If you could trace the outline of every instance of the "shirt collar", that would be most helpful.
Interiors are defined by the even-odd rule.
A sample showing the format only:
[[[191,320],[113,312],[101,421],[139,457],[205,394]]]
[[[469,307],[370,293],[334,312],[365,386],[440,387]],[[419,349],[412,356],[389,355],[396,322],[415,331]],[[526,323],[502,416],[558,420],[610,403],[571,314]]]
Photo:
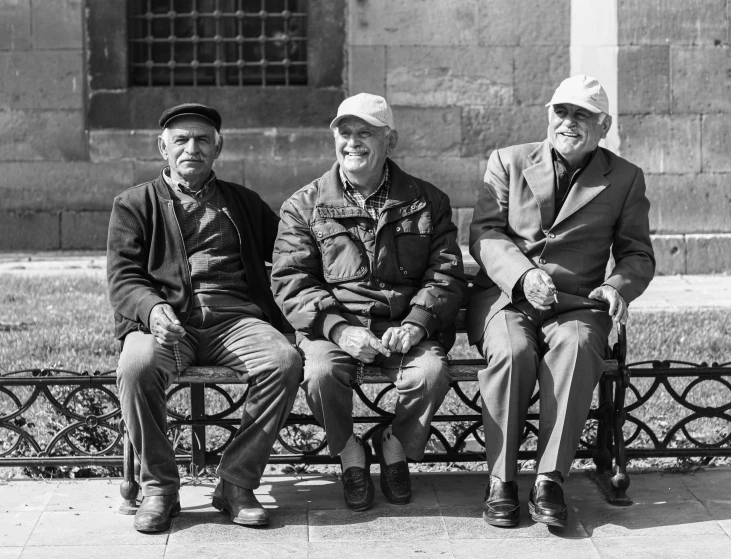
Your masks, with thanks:
[[[381,181],[377,189],[366,198],[372,197],[379,192],[383,187],[389,183],[389,172],[388,165],[384,163],[384,167]],[[343,187],[346,192],[351,191],[355,191],[356,189],[348,179],[343,170],[342,165],[339,168],[339,173],[341,181]]]
[[[211,172],[207,180],[199,190],[194,192],[181,184],[176,182],[172,179],[169,166],[163,169],[162,176],[167,185],[179,192],[181,192],[191,197],[198,198],[204,197],[208,192],[216,180],[216,176],[214,171]]]

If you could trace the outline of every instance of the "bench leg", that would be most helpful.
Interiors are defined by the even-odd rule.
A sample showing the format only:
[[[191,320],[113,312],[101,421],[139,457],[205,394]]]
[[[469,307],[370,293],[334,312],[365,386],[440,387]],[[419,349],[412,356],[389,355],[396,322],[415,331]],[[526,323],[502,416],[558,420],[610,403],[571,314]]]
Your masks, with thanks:
[[[205,425],[192,425],[192,453],[191,474],[195,477],[205,474],[206,460],[206,440]],[[205,419],[205,384],[191,384],[191,415],[194,421]]]
[[[123,502],[119,509],[119,513],[127,515],[134,515],[138,509],[138,496],[140,488],[137,478],[138,473],[135,462],[135,452],[130,440],[125,426],[123,425],[124,462],[123,464],[124,478],[120,488],[120,493],[123,499]]]
[[[612,381],[603,375],[599,385],[599,405],[598,410],[599,414],[597,428],[596,448],[593,455],[593,460],[595,464],[597,474],[602,475],[611,470],[612,462],[612,456],[611,452],[612,444]]]
[[[624,407],[626,388],[622,382],[617,382],[613,416],[615,463],[614,474],[611,479],[611,484],[614,496],[614,504],[623,505],[628,505],[632,503],[631,499],[627,496],[626,491],[630,484],[630,480],[626,470],[626,461],[623,430],[623,426],[625,422],[625,414]]]

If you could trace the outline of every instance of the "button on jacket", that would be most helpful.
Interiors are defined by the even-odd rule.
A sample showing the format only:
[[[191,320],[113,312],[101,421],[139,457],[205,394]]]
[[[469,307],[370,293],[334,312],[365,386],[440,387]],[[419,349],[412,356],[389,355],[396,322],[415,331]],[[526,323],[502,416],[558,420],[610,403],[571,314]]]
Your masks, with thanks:
[[[348,322],[343,313],[360,316],[365,326],[372,317],[421,325],[431,338],[439,337],[448,350],[454,339],[454,320],[466,294],[466,286],[460,249],[456,241],[457,229],[451,221],[451,208],[447,195],[429,183],[407,174],[388,159],[391,184],[388,199],[377,222],[345,195],[337,163],[320,178],[298,191],[283,205],[272,270],[272,286],[276,301],[293,327],[307,337],[328,337],[336,324]]]

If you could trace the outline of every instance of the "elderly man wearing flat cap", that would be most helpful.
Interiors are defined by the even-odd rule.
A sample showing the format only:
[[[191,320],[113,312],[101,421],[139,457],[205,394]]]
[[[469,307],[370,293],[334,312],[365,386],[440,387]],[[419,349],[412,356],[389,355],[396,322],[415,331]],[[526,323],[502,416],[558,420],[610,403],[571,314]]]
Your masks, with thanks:
[[[352,384],[357,382],[365,364],[376,364],[393,382],[398,394],[393,423],[374,432],[372,439],[381,468],[380,485],[387,500],[397,504],[409,503],[411,489],[407,459],[420,460],[429,436],[431,419],[449,388],[446,352],[454,342],[454,319],[466,293],[462,261],[448,197],[432,184],[403,172],[389,157],[398,140],[391,109],[383,97],[362,93],[344,100],[332,124],[337,161],[328,172],[294,194],[283,206],[273,262],[272,285],[277,303],[297,332],[297,341],[305,357],[304,389],[309,406],[326,433],[330,454],[341,458],[345,501],[352,510],[361,511],[371,506],[375,492],[369,471],[370,447],[354,435],[352,413]]]
[[[166,435],[166,389],[181,370],[192,364],[229,366],[249,385],[240,427],[223,455],[217,472],[221,479],[213,495],[213,507],[229,512],[232,522],[245,525],[266,525],[269,517],[254,495],[280,428],[291,410],[302,376],[302,358],[279,331],[287,326],[270,292],[264,261],[271,261],[279,217],[251,189],[218,179],[211,167],[222,151],[221,116],[212,108],[191,102],[164,111],[159,121],[162,131],[158,139],[159,152],[168,163],[157,179],[130,188],[114,199],[108,235],[108,279],[110,298],[115,314],[116,334],[123,344],[117,371],[123,420],[140,461],[140,480],[143,499],[135,517],[135,529],[150,532],[166,530],[180,509],[178,491],[180,482],[173,448]]]
[[[581,74],[562,81],[548,105],[548,140],[496,150],[491,154],[471,225],[469,250],[480,266],[468,308],[468,334],[486,360],[486,368],[479,373],[488,466],[491,476],[485,501],[484,520],[495,526],[513,526],[518,523],[517,456],[531,398],[537,381],[541,392],[537,456],[537,479],[530,492],[528,507],[534,521],[560,527],[566,526],[567,512],[561,485],[570,468],[591,403],[593,391],[603,371],[605,348],[612,321],[623,323],[628,319],[628,304],[644,291],[654,275],[655,262],[649,234],[648,207],[643,170],[598,145],[612,125],[606,92],[596,79]],[[610,254],[615,259],[611,272],[606,273]]]

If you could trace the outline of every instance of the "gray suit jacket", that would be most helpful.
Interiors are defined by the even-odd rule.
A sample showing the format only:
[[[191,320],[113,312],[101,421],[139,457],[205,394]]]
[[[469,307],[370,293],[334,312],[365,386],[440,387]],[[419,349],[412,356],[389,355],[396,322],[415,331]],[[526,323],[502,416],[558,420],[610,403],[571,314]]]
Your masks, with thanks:
[[[524,144],[497,150],[490,157],[470,230],[470,252],[482,268],[475,279],[467,314],[467,329],[471,344],[479,341],[489,320],[501,309],[513,302],[514,288],[524,273],[534,267],[542,268],[551,276],[559,292],[557,313],[579,308],[606,308],[605,304],[586,298],[593,289],[603,284],[614,286],[628,303],[638,297],[647,287],[654,274],[655,262],[649,234],[649,202],[645,194],[644,176],[641,169],[604,148],[599,148],[572,188],[558,216],[554,216],[554,172],[549,140],[540,143]],[[609,276],[604,278],[611,251],[616,263]]]

